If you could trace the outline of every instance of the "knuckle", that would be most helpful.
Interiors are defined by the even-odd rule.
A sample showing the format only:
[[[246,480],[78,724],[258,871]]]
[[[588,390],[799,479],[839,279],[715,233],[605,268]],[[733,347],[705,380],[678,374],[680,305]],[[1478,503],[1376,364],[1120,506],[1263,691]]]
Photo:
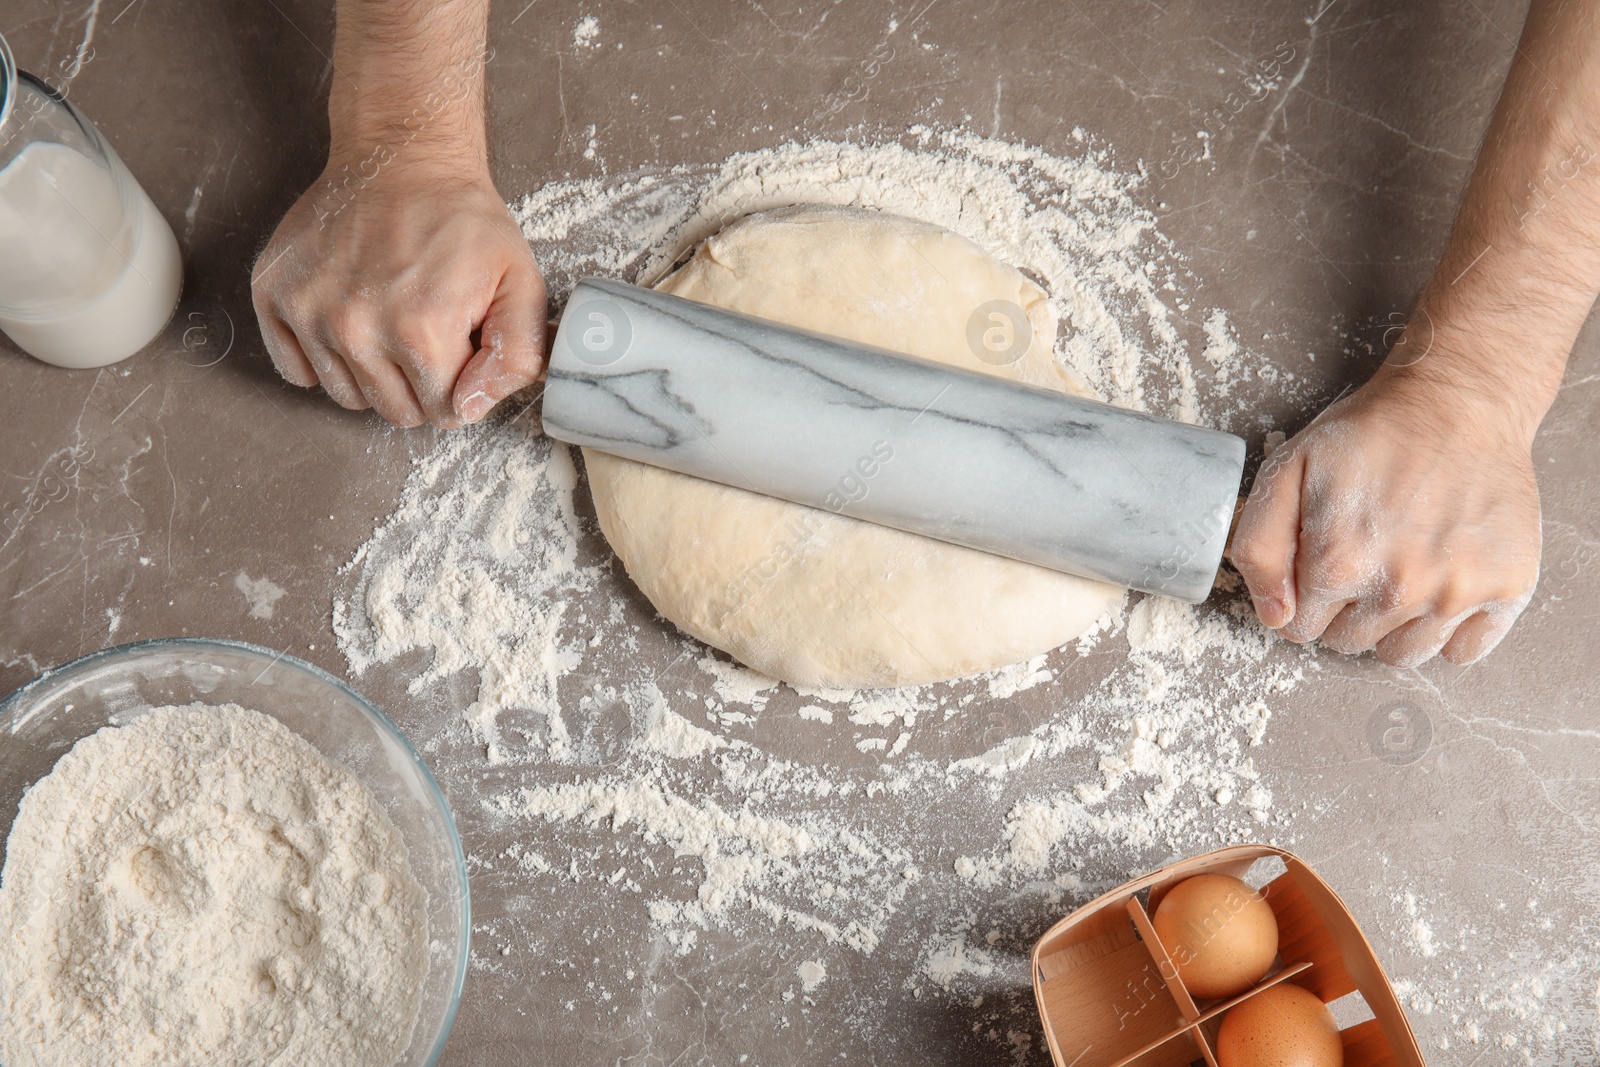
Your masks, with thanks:
[[[413,428],[421,425],[427,421],[427,415],[408,397],[394,397],[389,399],[389,410],[385,417],[395,424],[404,428]]]
[[[1514,567],[1506,577],[1506,599],[1530,596],[1537,585],[1540,573],[1540,565],[1537,559],[1531,562]]]
[[[371,406],[382,418],[395,425],[406,426],[410,425],[410,420],[416,417],[409,405],[399,404],[391,397],[375,390],[370,396]]]
[[[348,375],[340,373],[343,368],[340,360],[321,345],[312,344],[305,349],[308,360],[320,379],[326,384],[343,386]]]
[[[419,368],[411,378],[412,388],[417,403],[428,419],[437,420],[452,417],[450,382],[442,375],[435,375],[426,368]]]
[[[1474,663],[1498,645],[1505,632],[1504,628],[1494,624],[1490,618],[1472,619],[1472,625],[1463,627],[1458,636],[1449,641],[1441,651],[1442,655],[1453,664],[1464,666]]]
[[[441,332],[436,324],[437,316],[420,309],[400,316],[393,323],[391,334],[395,345],[401,352],[418,359],[426,359],[434,353],[438,346],[437,342]]]
[[[1230,555],[1235,567],[1248,577],[1266,573],[1270,566],[1270,553],[1264,538],[1251,533],[1236,536]]]
[[[1390,564],[1385,570],[1384,579],[1372,599],[1375,604],[1387,612],[1394,612],[1426,602],[1428,589],[1434,578],[1427,568],[1410,561],[1401,560]]]
[[[1398,614],[1395,608],[1382,595],[1374,594],[1353,601],[1345,609],[1342,620],[1352,628],[1370,632],[1381,627],[1385,630],[1391,628]]]
[[[1435,600],[1435,614],[1446,620],[1464,620],[1483,606],[1485,599],[1469,580],[1459,575],[1452,575],[1446,578]]]
[[[517,344],[509,348],[501,347],[497,353],[497,361],[503,371],[514,376],[525,377],[536,374],[543,360],[543,355],[537,346],[529,344]]]
[[[1272,492],[1273,485],[1290,465],[1298,451],[1299,439],[1295,439],[1280,446],[1264,459],[1259,467],[1255,485],[1263,492]]]
[[[528,280],[529,292],[541,307],[548,301],[548,288],[545,280],[532,257],[530,249],[529,267],[531,275]]]
[[[1282,636],[1295,643],[1305,643],[1315,639],[1323,634],[1327,625],[1327,614],[1322,604],[1313,600],[1302,600],[1293,618],[1279,631]]]
[[[1345,617],[1336,617],[1323,631],[1319,639],[1322,644],[1342,654],[1349,654],[1359,650],[1360,644],[1356,626]]]
[[[275,265],[280,252],[275,242],[269,244],[251,265],[250,285],[253,292],[258,294],[269,293],[274,290],[277,279],[270,266]]]
[[[369,348],[375,325],[375,317],[369,309],[361,304],[343,301],[337,301],[330,304],[323,313],[327,328],[333,340],[346,351],[355,354],[364,352]]]
[[[519,241],[522,252],[512,252],[509,265],[508,280],[526,289],[528,294],[543,297],[546,291],[546,284],[533,251],[525,242]]]
[[[1286,496],[1291,489],[1285,483],[1289,480],[1283,476],[1285,469],[1281,466],[1270,468],[1263,466],[1251,486],[1248,495],[1248,502],[1252,511],[1276,503],[1282,497]]]
[[[1342,592],[1357,589],[1360,585],[1365,571],[1364,562],[1356,553],[1336,547],[1316,554],[1307,564],[1307,582],[1312,589],[1327,593]]]

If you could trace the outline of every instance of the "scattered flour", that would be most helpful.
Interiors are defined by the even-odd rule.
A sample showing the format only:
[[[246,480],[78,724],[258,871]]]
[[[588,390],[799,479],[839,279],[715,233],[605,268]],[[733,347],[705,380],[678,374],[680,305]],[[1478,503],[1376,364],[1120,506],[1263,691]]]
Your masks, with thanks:
[[[1046,664],[1047,656],[1040,656],[1033,659],[1015,664],[990,672],[988,676],[988,696],[998,699],[1009,697],[1053,680],[1054,674]]]
[[[929,946],[922,968],[923,974],[936,985],[947,991],[952,990],[960,979],[966,978],[986,979],[994,975],[997,969],[996,958],[987,945],[975,946],[969,942],[970,920],[947,937],[935,939]]]
[[[1411,918],[1410,931],[1418,952],[1424,959],[1436,956],[1439,950],[1431,925],[1421,914],[1420,906],[1414,893],[1408,891],[1404,895],[1404,903],[1407,914]]]
[[[706,755],[726,747],[728,743],[722,737],[694,725],[670,710],[663,695],[657,691],[656,698],[650,709],[651,720],[648,731],[640,742],[641,747],[673,759],[687,760]]]
[[[1241,348],[1234,336],[1226,315],[1221,309],[1216,309],[1207,318],[1204,325],[1206,342],[1202,352],[1203,358],[1217,371],[1219,391],[1225,391],[1236,381],[1241,365]]]
[[[849,825],[853,789],[838,787],[812,769],[765,758],[749,744],[734,741],[719,760],[720,784],[706,784],[691,773],[634,750],[616,774],[518,791],[489,801],[491,808],[507,816],[603,828],[608,835],[623,842],[619,859],[643,859],[657,846],[696,862],[699,872],[692,899],[652,899],[648,914],[659,925],[678,929],[682,952],[695,943],[680,934],[699,928],[737,926],[750,915],[871,955],[897,905],[919,877],[907,849]],[[568,875],[580,883],[594,876],[572,868]],[[751,796],[782,798],[775,804],[754,804]],[[629,878],[626,888],[639,893],[638,884]]]
[[[697,660],[697,665],[713,679],[713,691],[718,699],[725,704],[735,704],[748,706],[756,713],[763,711],[771,692],[780,684],[773,679],[712,655],[704,655]]]
[[[1168,298],[1184,279],[1177,256],[1135,195],[1142,178],[1116,170],[1105,153],[1090,149],[1072,159],[967,133],[915,127],[900,138],[874,144],[816,141],[737,155],[718,166],[683,166],[606,178],[551,183],[513,206],[525,234],[534,245],[554,293],[564,293],[584,274],[601,273],[647,284],[662,275],[703,239],[744,214],[800,202],[864,206],[931,221],[960,233],[1007,262],[1016,264],[1042,282],[1063,325],[1057,356],[1115,404],[1199,419],[1198,387],[1186,340]],[[1243,376],[1251,358],[1229,339],[1226,313],[1218,308],[1204,322],[1205,351],[1218,387]],[[1213,420],[1242,414],[1237,406],[1229,414],[1216,409]]]
[[[292,1063],[315,1067],[387,1067],[405,1050],[416,1022],[428,950],[424,891],[412,875],[399,834],[367,788],[273,718],[236,706],[158,708],[121,727],[104,729],[79,743],[25,795],[9,838],[0,897],[0,1059],[10,1067],[65,1063],[121,1064],[137,1067],[199,1063]]]
[[[593,49],[599,47],[599,38],[600,27],[598,17],[591,14],[581,17],[574,26],[573,37],[573,44],[576,49]]]
[[[484,744],[490,764],[504,762],[498,716],[515,707],[543,718],[550,759],[574,759],[557,695],[558,681],[582,662],[585,645],[560,641],[569,592],[592,585],[596,573],[577,564],[578,526],[572,499],[578,476],[569,449],[548,444],[524,420],[451,435],[437,451],[417,462],[402,503],[349,564],[359,577],[349,596],[334,601],[334,629],[354,674],[419,649],[431,654],[431,664],[410,681],[410,692],[419,693],[438,680],[469,669],[479,672],[478,698],[463,713]],[[451,529],[472,530],[481,536],[454,536]]]
[[[1459,1063],[1486,1062],[1528,1064],[1594,1062],[1595,1047],[1591,1026],[1600,1008],[1600,988],[1583,993],[1572,977],[1593,972],[1593,957],[1581,946],[1555,958],[1518,952],[1486,964],[1479,956],[1457,958],[1453,950],[1482,937],[1481,930],[1459,930],[1463,941],[1454,946],[1435,935],[1427,904],[1412,889],[1394,893],[1392,916],[1380,925],[1415,945],[1416,958],[1410,967],[1412,974],[1394,978],[1393,984],[1401,1004],[1417,1018],[1442,1019],[1450,1036],[1437,1039],[1436,1046],[1441,1052],[1457,1051]],[[1538,911],[1530,900],[1529,914]]]
[[[235,575],[234,586],[244,596],[248,606],[249,617],[260,619],[272,619],[276,602],[284,596],[286,591],[265,577],[258,579],[251,579],[244,570]]]
[[[802,991],[809,994],[816,991],[827,978],[826,967],[822,961],[808,961],[802,963],[797,969],[797,975],[802,983]]]

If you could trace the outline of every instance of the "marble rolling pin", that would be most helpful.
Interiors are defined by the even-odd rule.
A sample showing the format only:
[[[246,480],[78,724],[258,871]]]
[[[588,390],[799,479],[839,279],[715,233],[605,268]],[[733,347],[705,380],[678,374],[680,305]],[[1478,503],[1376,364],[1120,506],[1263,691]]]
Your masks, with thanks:
[[[1207,597],[1223,553],[1242,475],[1245,445],[1238,437],[800,330],[610,280],[588,279],[577,285],[562,317],[552,349],[543,407],[544,428],[551,437],[706,479],[1039,565],[1191,602]]]

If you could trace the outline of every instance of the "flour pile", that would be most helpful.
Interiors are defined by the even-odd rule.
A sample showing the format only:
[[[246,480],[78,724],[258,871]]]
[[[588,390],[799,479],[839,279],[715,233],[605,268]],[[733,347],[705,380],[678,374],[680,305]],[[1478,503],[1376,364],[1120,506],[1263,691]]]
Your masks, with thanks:
[[[409,871],[404,843],[368,789],[274,719],[238,706],[164,707],[83,740],[26,794],[10,836],[0,888],[0,1061],[11,1067],[61,1063],[148,1066],[200,1063],[291,1063],[313,1067],[387,1067],[405,1050],[416,1022],[427,959],[425,893]]]

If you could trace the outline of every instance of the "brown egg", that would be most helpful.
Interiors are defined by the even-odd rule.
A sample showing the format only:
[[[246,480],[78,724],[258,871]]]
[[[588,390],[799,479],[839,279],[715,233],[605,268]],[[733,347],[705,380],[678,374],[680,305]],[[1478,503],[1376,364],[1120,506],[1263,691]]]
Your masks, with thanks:
[[[1279,933],[1274,913],[1263,897],[1240,879],[1228,875],[1204,874],[1185,879],[1162,897],[1152,919],[1157,936],[1173,960],[1180,979],[1194,997],[1209,999],[1227,998],[1243,993],[1268,972],[1277,954]]]
[[[1343,1067],[1343,1046],[1338,1027],[1327,1007],[1314,994],[1290,982],[1279,983],[1251,997],[1225,1013],[1215,1049],[1220,1067]]]

